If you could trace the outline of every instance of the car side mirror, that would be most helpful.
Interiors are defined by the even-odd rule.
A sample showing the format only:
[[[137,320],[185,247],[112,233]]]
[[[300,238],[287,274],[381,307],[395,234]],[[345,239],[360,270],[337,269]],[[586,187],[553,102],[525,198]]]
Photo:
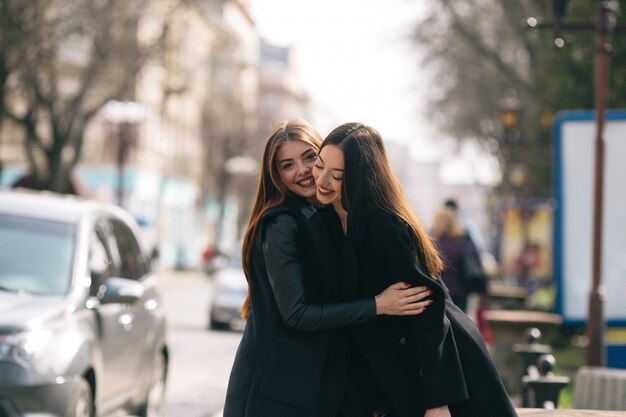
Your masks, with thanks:
[[[97,297],[101,305],[102,304],[124,303],[131,304],[140,299],[144,293],[143,285],[136,281],[128,279],[112,277],[106,280],[106,282],[98,288]]]

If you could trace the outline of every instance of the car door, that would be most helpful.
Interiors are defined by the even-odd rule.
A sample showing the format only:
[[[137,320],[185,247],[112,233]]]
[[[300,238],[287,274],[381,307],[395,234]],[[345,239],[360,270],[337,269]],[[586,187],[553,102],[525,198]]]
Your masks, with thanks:
[[[134,369],[129,366],[136,354],[133,350],[133,329],[131,317],[131,308],[128,304],[116,303],[112,304],[97,304],[95,310],[98,317],[98,341],[102,357],[101,382],[99,389],[107,408],[116,406],[125,401],[132,384]],[[90,247],[91,295],[96,295],[108,278],[121,276],[123,270],[111,224],[107,217],[99,217],[95,223],[90,242]]]
[[[156,295],[155,287],[156,281],[148,278],[149,273],[148,260],[141,251],[136,235],[128,225],[120,219],[111,218],[110,221],[115,240],[118,255],[120,260],[121,270],[120,277],[135,280],[141,283],[144,288],[143,297],[135,303],[127,306],[126,320],[129,324],[127,342],[133,345],[133,353],[128,356],[126,366],[132,371],[133,385],[136,389],[141,389],[142,382],[149,381],[156,348],[156,319],[154,315],[159,301]]]

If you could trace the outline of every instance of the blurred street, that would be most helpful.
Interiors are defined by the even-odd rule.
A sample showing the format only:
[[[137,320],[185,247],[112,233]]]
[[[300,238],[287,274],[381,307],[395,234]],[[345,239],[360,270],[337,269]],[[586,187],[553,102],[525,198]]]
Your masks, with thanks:
[[[242,265],[259,276],[254,285],[267,287],[260,265],[242,245],[263,240],[263,211],[293,194],[332,209],[356,189],[354,201],[373,202],[408,226],[409,243],[417,249],[407,265],[421,264],[432,277],[438,273],[453,303],[477,324],[472,345],[482,337],[501,380],[511,401],[519,407],[626,411],[626,145],[626,0],[503,0],[287,2],[276,0],[154,0],[150,1],[4,0],[0,1],[0,416],[221,417],[230,373],[242,330],[220,330],[242,322],[239,312],[248,288]],[[325,168],[323,140],[331,144],[337,128],[348,122],[362,122],[384,142],[384,158],[370,158],[365,148],[337,159],[344,165],[329,168],[351,174],[337,179],[336,195],[326,202],[324,178],[310,173]],[[333,256],[309,259],[308,237],[326,232],[298,227],[304,293],[298,299],[323,301],[337,289],[319,285],[319,299],[308,292],[317,266]],[[277,390],[279,400],[322,391],[302,388],[286,395],[292,377],[316,382],[289,365],[274,366],[265,356],[257,362],[290,378],[260,383]],[[270,279],[274,300],[254,307],[280,309],[268,334],[261,335],[266,354],[284,359],[280,346],[268,344],[287,319],[276,284]],[[372,371],[400,368],[410,381],[417,377],[400,357],[380,355],[366,360]],[[357,185],[383,173],[375,192],[385,194],[400,184],[402,195],[375,202]],[[396,252],[385,246],[358,260],[379,261],[390,278]],[[370,264],[353,267],[359,282],[354,295],[369,287]],[[350,167],[358,155],[386,163],[357,171]],[[402,336],[393,351],[407,353],[412,341]],[[463,342],[450,331],[464,368]],[[409,325],[416,346],[428,338]],[[374,361],[390,357],[397,361],[388,367]],[[293,148],[307,145],[307,152],[290,155]],[[288,125],[307,127],[293,136]],[[426,394],[430,382],[419,368]],[[403,213],[385,207],[393,200]],[[337,265],[350,265],[339,253]],[[293,363],[309,363],[296,355]]]
[[[165,270],[160,272],[160,286],[168,316],[168,337],[171,354],[170,372],[167,385],[167,401],[164,416],[169,417],[208,417],[223,406],[227,383],[235,352],[241,337],[241,332],[208,330],[208,309],[212,292],[211,280],[204,274],[197,271],[177,271]]]

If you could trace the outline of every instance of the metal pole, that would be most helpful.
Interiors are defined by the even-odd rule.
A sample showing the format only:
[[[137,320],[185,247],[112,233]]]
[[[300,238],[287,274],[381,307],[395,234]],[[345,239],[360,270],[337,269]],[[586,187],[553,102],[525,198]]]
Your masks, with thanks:
[[[116,200],[118,206],[122,207],[123,203],[124,193],[123,187],[124,187],[123,175],[124,167],[124,146],[123,139],[124,141],[122,129],[123,130],[122,124],[118,123],[117,126],[117,156],[116,160],[117,170],[117,185]]]
[[[133,127],[131,123],[123,121],[124,122],[118,123],[118,142],[117,165],[117,169],[118,173],[117,178],[118,185],[117,186],[117,206],[123,207],[125,195],[124,182],[124,173],[130,149],[132,143]]]
[[[608,88],[608,54],[611,49],[609,31],[610,5],[608,1],[600,1],[598,17],[596,23],[597,37],[595,71],[594,102],[596,121],[594,192],[592,279],[592,287],[589,296],[589,304],[587,326],[587,335],[589,339],[589,343],[586,354],[586,361],[588,366],[605,366],[605,357],[604,340],[606,324],[605,319],[605,289],[602,283],[601,269],[602,253],[602,229],[604,170],[604,125]]]

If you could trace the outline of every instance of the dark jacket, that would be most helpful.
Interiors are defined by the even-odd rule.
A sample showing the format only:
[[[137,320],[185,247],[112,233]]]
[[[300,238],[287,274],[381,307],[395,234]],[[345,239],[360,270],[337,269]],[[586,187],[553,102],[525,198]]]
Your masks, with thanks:
[[[448,289],[450,294],[453,298],[466,299],[469,293],[463,284],[461,273],[460,263],[461,257],[465,248],[465,239],[462,237],[452,237],[444,236],[436,239],[435,242],[440,255],[444,264],[444,268],[441,273],[441,278]]]
[[[251,310],[230,376],[224,412],[224,417],[304,417],[335,416],[345,389],[345,326],[366,322],[377,317],[374,297],[343,304],[336,303],[340,298],[337,287],[338,280],[333,248],[326,228],[315,209],[299,198],[291,197],[286,203],[265,213],[252,252],[250,280]]]
[[[426,409],[449,405],[453,417],[465,416],[506,417],[516,415],[478,330],[471,320],[452,303],[443,282],[429,278],[422,261],[412,252],[406,227],[394,216],[381,210],[376,210],[364,215],[348,215],[348,238],[352,240],[359,273],[353,298],[373,296],[400,279],[415,285],[428,285],[433,291],[433,302],[423,314],[410,317],[383,316],[374,321],[351,327],[350,331],[392,405],[402,417],[422,417]]]
[[[473,291],[483,293],[486,291],[486,279],[480,287],[472,288],[468,288],[464,283],[462,274],[463,272],[463,257],[466,252],[472,257],[477,265],[481,265],[480,256],[474,244],[467,234],[459,236],[441,236],[435,240],[437,248],[444,264],[444,268],[441,273],[441,278],[448,289],[452,298],[462,299],[466,299],[469,293]]]

